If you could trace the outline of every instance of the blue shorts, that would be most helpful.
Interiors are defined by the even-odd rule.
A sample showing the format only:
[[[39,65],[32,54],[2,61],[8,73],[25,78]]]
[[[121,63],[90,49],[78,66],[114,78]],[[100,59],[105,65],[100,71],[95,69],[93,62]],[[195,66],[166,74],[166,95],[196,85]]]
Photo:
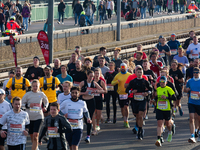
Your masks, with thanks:
[[[81,129],[72,129],[74,130],[70,133],[66,133],[66,139],[70,147],[73,145],[74,145],[78,146],[81,140],[82,136],[82,134],[83,130]]]

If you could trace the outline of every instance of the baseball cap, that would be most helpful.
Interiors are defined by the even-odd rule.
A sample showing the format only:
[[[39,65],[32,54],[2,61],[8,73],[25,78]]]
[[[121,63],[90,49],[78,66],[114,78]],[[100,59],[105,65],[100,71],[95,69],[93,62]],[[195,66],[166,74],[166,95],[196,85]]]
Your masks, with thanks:
[[[36,59],[35,58],[39,60],[40,61],[39,57],[37,56],[36,56],[32,59]]]
[[[165,76],[161,76],[160,79],[159,83],[160,82],[167,82],[167,78]]]
[[[47,69],[52,70],[52,67],[49,65],[48,65],[43,69]]]
[[[121,63],[120,68],[124,69],[127,68],[127,64],[123,63]]]
[[[195,68],[193,69],[193,73],[199,73],[199,70]]]
[[[3,89],[2,89],[0,89],[0,94],[3,94],[4,96],[5,92]]]
[[[160,34],[159,39],[163,38],[165,37],[161,35]]]

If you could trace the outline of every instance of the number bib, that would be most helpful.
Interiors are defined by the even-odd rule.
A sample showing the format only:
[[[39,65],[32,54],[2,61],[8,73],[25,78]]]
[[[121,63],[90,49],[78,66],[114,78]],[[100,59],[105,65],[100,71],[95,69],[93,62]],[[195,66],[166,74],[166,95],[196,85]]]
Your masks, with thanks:
[[[96,90],[96,88],[92,88],[88,87],[87,90],[88,92],[89,90],[88,94],[92,96],[94,96],[94,94]]]
[[[74,81],[73,86],[78,87],[80,83],[81,82],[75,82]]]
[[[22,125],[20,124],[10,124],[10,134],[13,135],[22,135]]]
[[[30,112],[33,112],[40,113],[41,109],[40,104],[36,103],[34,103],[34,105],[31,109],[30,107]]]
[[[110,91],[114,91],[114,86],[113,86],[110,84],[107,85],[107,90]]]
[[[199,92],[193,91],[191,91],[190,96],[190,98],[195,100],[199,100],[199,95],[198,97]]]
[[[165,53],[160,52],[160,54],[159,52],[160,57],[165,57]]]
[[[176,55],[177,53],[177,49],[171,49],[171,55]]]
[[[161,109],[168,109],[167,101],[158,101],[158,108]]]
[[[55,130],[57,127],[48,127],[48,136],[52,138],[55,138],[60,137],[59,133],[56,133]]]
[[[134,96],[134,100],[141,101],[145,100],[144,99],[144,95],[143,97],[142,93],[135,93]]]
[[[70,123],[73,129],[78,129],[79,127],[79,120],[73,119],[68,119],[68,120]]]
[[[192,59],[200,58],[199,57],[199,55],[197,54],[191,54],[188,56]]]
[[[119,99],[122,100],[126,100],[128,98],[128,94],[121,94],[120,96],[119,94]]]

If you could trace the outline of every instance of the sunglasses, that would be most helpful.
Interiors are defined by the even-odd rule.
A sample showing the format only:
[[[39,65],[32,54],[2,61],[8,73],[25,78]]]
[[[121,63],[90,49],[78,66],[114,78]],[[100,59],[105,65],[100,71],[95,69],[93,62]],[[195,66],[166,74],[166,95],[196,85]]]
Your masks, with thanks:
[[[193,72],[194,74],[198,74],[200,72]]]
[[[161,83],[165,83],[165,80],[160,80]]]
[[[121,69],[125,69],[125,66],[121,66]]]

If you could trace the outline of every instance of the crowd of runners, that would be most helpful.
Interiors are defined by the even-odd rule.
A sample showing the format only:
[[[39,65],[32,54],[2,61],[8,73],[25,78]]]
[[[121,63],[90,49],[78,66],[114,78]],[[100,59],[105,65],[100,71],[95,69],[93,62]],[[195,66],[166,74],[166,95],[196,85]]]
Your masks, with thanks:
[[[23,77],[22,67],[16,67],[15,71],[9,72],[9,80],[5,80],[3,88],[0,91],[0,150],[4,150],[5,140],[9,150],[24,150],[26,146],[27,136],[30,135],[32,143],[32,150],[39,150],[38,145],[45,141],[47,143],[47,150],[66,150],[68,145],[71,150],[77,150],[82,137],[85,123],[86,127],[86,135],[85,142],[90,144],[91,135],[98,135],[99,130],[101,130],[100,123],[102,123],[102,117],[103,104],[105,101],[106,109],[106,116],[105,123],[111,123],[115,124],[118,120],[116,115],[118,102],[122,113],[121,114],[124,120],[124,128],[130,128],[128,120],[130,114],[129,107],[131,105],[132,113],[136,118],[135,125],[132,130],[138,140],[145,140],[143,125],[148,118],[149,105],[153,105],[157,121],[157,141],[155,136],[155,146],[161,146],[164,141],[163,137],[163,133],[168,131],[167,142],[172,142],[172,137],[175,133],[175,124],[177,115],[184,116],[181,104],[181,100],[183,96],[183,92],[187,93],[191,137],[188,138],[188,142],[193,143],[200,140],[199,122],[200,118],[200,68],[199,63],[200,45],[194,31],[189,32],[190,37],[181,45],[175,34],[171,34],[171,39],[167,42],[165,37],[160,36],[158,44],[153,47],[149,56],[146,55],[141,44],[137,45],[137,50],[132,58],[121,60],[120,55],[121,49],[117,47],[114,49],[112,59],[106,56],[106,47],[101,47],[99,54],[93,58],[81,56],[81,46],[76,46],[67,65],[61,65],[61,61],[58,58],[54,60],[54,67],[48,65],[43,68],[39,67],[40,60],[36,55],[33,59],[33,66],[29,67]],[[113,108],[113,116],[110,116],[111,113],[110,104],[111,99]]]

